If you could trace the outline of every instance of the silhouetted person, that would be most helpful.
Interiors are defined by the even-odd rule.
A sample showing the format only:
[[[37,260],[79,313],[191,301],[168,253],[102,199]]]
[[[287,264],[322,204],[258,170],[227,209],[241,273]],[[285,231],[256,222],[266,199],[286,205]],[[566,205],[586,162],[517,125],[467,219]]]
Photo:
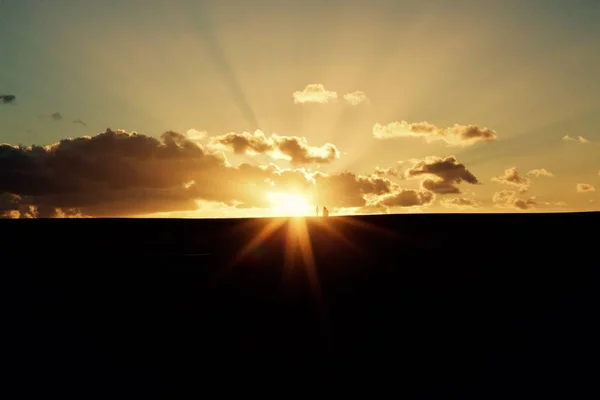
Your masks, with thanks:
[[[327,217],[329,216],[329,212],[327,208],[325,207],[323,207],[323,217]]]
[[[319,214],[319,207],[317,204],[316,209],[316,215],[318,218]]]

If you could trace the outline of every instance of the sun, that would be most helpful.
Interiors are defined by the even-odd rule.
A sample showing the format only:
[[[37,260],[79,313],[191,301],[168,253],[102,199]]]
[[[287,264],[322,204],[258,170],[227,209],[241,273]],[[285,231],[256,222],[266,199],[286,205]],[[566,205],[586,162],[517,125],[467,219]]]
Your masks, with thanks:
[[[311,215],[313,212],[312,207],[304,196],[294,193],[271,192],[266,195],[268,199],[272,204],[271,211],[278,216],[304,216]]]

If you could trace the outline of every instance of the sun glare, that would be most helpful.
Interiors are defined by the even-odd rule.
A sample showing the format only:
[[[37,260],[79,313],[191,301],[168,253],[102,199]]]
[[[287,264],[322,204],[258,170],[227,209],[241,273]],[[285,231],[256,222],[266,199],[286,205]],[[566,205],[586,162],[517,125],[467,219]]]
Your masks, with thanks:
[[[304,216],[311,215],[312,211],[312,207],[304,196],[297,194],[275,192],[267,193],[267,198],[272,204],[271,211],[278,216]]]

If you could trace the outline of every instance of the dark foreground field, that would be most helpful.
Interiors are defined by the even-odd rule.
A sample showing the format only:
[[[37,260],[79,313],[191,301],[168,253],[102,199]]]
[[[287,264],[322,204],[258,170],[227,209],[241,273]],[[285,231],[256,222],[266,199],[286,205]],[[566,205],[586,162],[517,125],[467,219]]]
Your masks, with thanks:
[[[311,396],[384,393],[408,398],[461,396],[509,398],[563,393],[574,399],[578,391],[592,397],[597,389],[600,292],[598,288],[598,213],[577,214],[473,215],[418,215],[291,219],[221,220],[0,220],[2,314],[1,391],[27,397],[123,398],[273,394],[284,398],[303,393]]]

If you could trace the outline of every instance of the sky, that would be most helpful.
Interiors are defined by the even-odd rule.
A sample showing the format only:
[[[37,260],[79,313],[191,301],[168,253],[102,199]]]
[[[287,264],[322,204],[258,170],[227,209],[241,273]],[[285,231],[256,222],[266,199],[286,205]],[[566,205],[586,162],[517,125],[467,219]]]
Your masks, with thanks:
[[[370,213],[527,212],[600,210],[600,46],[599,1],[507,0],[500,1],[304,0],[213,0],[1,0],[0,11],[0,217],[233,217],[287,215],[314,215],[316,206],[329,208],[330,215]]]

